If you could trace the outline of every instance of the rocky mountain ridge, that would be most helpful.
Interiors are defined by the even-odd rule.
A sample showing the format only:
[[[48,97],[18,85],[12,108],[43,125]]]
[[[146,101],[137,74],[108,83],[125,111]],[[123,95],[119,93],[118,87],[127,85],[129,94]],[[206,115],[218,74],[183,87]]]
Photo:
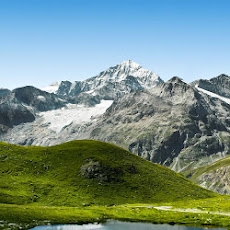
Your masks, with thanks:
[[[45,89],[48,91],[41,90],[31,86],[22,87],[13,90],[3,89],[0,90],[0,110],[1,115],[0,124],[1,131],[8,135],[13,127],[18,128],[21,126],[25,127],[29,125],[41,126],[46,128],[49,127],[49,119],[53,120],[51,116],[57,117],[55,113],[45,114],[42,112],[53,111],[57,111],[62,117],[65,113],[65,117],[74,117],[74,113],[81,117],[84,116],[88,119],[82,118],[78,119],[74,118],[74,122],[90,121],[88,114],[92,114],[94,117],[104,112],[106,108],[105,106],[110,105],[110,101],[136,90],[144,90],[150,87],[155,86],[163,82],[158,76],[150,71],[145,69],[131,60],[129,60],[108,69],[93,77],[81,82],[77,82],[72,83],[67,81],[63,81],[52,85]],[[21,144],[30,144],[35,143],[31,140],[27,141],[28,137],[24,140],[18,142]],[[27,131],[21,136],[11,140],[13,142],[25,136],[29,136]],[[72,123],[71,119],[69,119],[69,123],[64,122],[63,127]],[[34,142],[39,145],[45,142]],[[87,109],[89,112],[87,115]],[[81,111],[83,114],[79,114]]]
[[[189,167],[199,165],[210,162],[209,156],[212,156],[210,161],[220,158],[219,154],[220,152],[224,155],[228,154],[228,143],[224,143],[219,137],[223,133],[229,137],[228,129],[229,109],[229,104],[222,104],[222,101],[211,98],[206,95],[201,94],[196,89],[177,78],[173,78],[161,86],[156,88],[149,93],[145,92],[137,92],[125,96],[113,103],[104,115],[98,127],[91,132],[90,138],[113,142],[117,144],[120,143],[131,151],[151,161],[165,165],[172,168],[177,171],[185,170]],[[224,114],[217,114],[220,108]]]
[[[37,118],[35,122],[16,127],[4,137],[4,141],[11,139],[11,141],[20,144],[51,145],[75,139],[95,139],[115,143],[153,162],[159,163],[170,167],[176,171],[182,171],[192,167],[196,167],[210,163],[223,157],[229,153],[228,136],[229,138],[229,105],[216,98],[213,98],[199,91],[191,85],[187,84],[176,76],[167,82],[149,91],[143,90],[135,91],[115,100],[105,113],[97,118],[84,123],[71,123],[65,127],[58,133],[49,128],[50,123],[42,123],[42,117]],[[19,137],[14,134],[20,133]]]
[[[30,86],[25,86],[27,87],[18,88],[11,91],[7,89],[0,89],[0,129],[2,133],[6,131],[14,126],[24,123],[31,122],[35,120],[37,112],[53,110],[54,109],[60,108],[65,106],[66,102],[55,95],[54,94],[50,94],[34,87]]]
[[[52,90],[56,89],[55,93],[50,93],[31,87],[26,87],[12,91],[0,90],[0,112],[5,111],[5,116],[13,119],[2,128],[1,141],[25,145],[41,145],[46,146],[53,145],[76,139],[91,139],[100,140],[117,144],[144,158],[171,168],[176,171],[181,172],[209,164],[228,155],[230,151],[230,106],[227,100],[228,84],[223,84],[229,80],[227,75],[221,75],[210,80],[201,80],[188,84],[178,77],[174,77],[165,83],[156,75],[131,61],[126,61],[101,73],[95,77],[79,82],[72,83],[67,81],[51,86]],[[18,115],[17,109],[12,109],[16,105],[20,107],[21,117],[26,119],[15,118],[6,111],[14,111]],[[210,84],[215,87],[210,91]],[[17,124],[11,121],[18,120]],[[10,106],[2,109],[5,105]]]
[[[211,80],[201,79],[193,82],[192,85],[217,94],[224,97],[230,98],[230,76],[229,76],[225,74],[222,74],[218,76],[210,79]]]
[[[137,90],[141,90],[150,88],[158,85],[164,82],[159,76],[148,70],[144,68],[138,64],[130,60],[121,63],[102,72],[96,76],[85,80],[86,81],[78,81],[72,82],[68,81],[64,81],[57,83],[50,87],[43,89],[56,94],[60,96],[74,98],[84,93],[89,95],[93,97],[96,96],[101,99],[110,100],[120,97],[127,93]]]

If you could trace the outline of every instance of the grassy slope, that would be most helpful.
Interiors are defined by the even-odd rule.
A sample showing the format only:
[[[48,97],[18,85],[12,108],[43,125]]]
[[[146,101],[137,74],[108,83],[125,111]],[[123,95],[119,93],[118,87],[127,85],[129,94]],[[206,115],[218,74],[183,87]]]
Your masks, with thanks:
[[[108,207],[104,206],[92,206],[76,208],[74,207],[64,207],[24,205],[0,204],[0,219],[6,220],[8,221],[0,223],[0,229],[27,229],[37,225],[56,224],[71,224],[76,223],[78,224],[90,222],[102,222],[108,219],[113,219],[125,221],[132,221],[156,223],[183,224],[184,225],[199,226],[203,225],[210,226],[216,226],[225,227],[230,226],[230,220],[229,216],[218,214],[212,214],[212,211],[223,212],[230,212],[230,206],[229,197],[225,196],[217,198],[213,198],[198,200],[168,203],[163,203],[160,205],[169,205],[178,208],[195,208],[202,211],[205,210],[210,211],[209,213],[187,213],[175,211],[168,211],[158,210],[154,208],[148,208],[159,206],[159,203],[155,204],[144,204],[122,205]],[[17,223],[8,228],[8,223]]]
[[[225,167],[230,166],[230,157],[226,157],[213,163],[209,165],[197,168],[197,169],[190,170],[183,172],[183,176],[184,175],[190,179],[190,180],[195,181],[196,181],[198,177],[202,175],[204,173],[208,173],[216,170],[222,167]]]
[[[219,199],[229,199],[206,190],[196,185],[180,175],[166,168],[143,159],[123,149],[107,143],[86,140],[84,141],[75,141],[52,147],[23,147],[4,143],[0,143],[0,221],[0,229],[26,229],[38,225],[64,223],[100,222],[109,219],[163,223],[177,223],[195,225],[211,224],[221,226],[230,226],[229,218],[225,216],[192,213],[187,214],[171,211],[162,211],[147,207],[151,205],[155,206],[166,205],[177,206],[177,202],[182,206],[199,206],[204,201],[199,199],[207,198],[213,201],[215,205],[210,206],[215,207]],[[87,179],[82,176],[81,171],[82,165],[86,165],[88,161],[99,162],[107,169],[117,169],[119,181],[102,182],[97,179]],[[134,205],[122,205],[107,207],[111,204],[126,204],[127,202]]]
[[[41,205],[47,205],[72,206],[98,204],[102,205],[132,203],[168,202],[178,200],[206,198],[215,196],[217,195],[200,187],[192,183],[182,176],[164,167],[152,163],[134,155],[123,149],[107,143],[86,140],[84,141],[75,141],[52,147],[24,147],[2,143],[0,145],[0,203],[25,204],[31,203]],[[122,171],[119,182],[101,182],[96,179],[85,179],[80,172],[80,168],[90,159],[101,163],[103,166]],[[130,171],[131,166],[135,167],[135,172]]]

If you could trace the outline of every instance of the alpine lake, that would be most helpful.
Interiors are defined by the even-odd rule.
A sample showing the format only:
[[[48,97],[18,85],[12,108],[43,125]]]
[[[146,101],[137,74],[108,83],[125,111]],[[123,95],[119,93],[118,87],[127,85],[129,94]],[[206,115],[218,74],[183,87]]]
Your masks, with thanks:
[[[40,226],[30,229],[33,230],[95,230],[145,230],[203,230],[208,228],[198,227],[182,226],[176,225],[160,224],[140,223],[130,222],[126,222],[116,221],[110,220],[105,223],[101,224],[94,224],[74,225],[60,225]],[[227,230],[224,228],[209,228],[207,229],[214,230]]]

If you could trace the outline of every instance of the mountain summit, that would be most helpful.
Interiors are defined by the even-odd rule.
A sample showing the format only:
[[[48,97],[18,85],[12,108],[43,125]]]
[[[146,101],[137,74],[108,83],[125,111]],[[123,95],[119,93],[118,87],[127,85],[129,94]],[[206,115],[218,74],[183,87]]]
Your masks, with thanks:
[[[44,88],[43,90],[51,92],[50,89],[52,89],[52,92],[58,95],[62,96],[66,96],[75,97],[80,94],[86,93],[92,96],[98,95],[101,99],[114,99],[132,91],[148,89],[157,85],[163,83],[163,80],[156,74],[144,68],[140,65],[131,60],[127,60],[98,74],[98,75],[83,81],[74,81],[76,82],[63,81],[57,84]]]
[[[156,85],[162,82],[163,82],[159,77],[158,75],[146,69],[145,69],[140,65],[131,60],[128,60],[121,63],[102,72],[94,78],[99,79],[106,81],[111,81],[118,82],[126,80],[127,78],[131,76],[137,78],[138,82],[145,88],[147,87],[148,88]]]

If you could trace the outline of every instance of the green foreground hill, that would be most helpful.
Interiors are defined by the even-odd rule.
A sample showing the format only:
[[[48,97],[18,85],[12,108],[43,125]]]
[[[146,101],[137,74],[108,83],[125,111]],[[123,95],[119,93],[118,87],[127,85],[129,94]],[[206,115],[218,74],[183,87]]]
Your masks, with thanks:
[[[31,203],[41,205],[76,206],[83,206],[96,204],[105,205],[133,203],[169,202],[179,200],[208,198],[216,196],[216,194],[200,187],[191,182],[184,177],[164,167],[145,160],[123,149],[111,144],[96,141],[85,140],[81,141],[74,141],[56,146],[48,147],[25,147],[3,143],[0,143],[0,203],[17,204],[27,204]]]

